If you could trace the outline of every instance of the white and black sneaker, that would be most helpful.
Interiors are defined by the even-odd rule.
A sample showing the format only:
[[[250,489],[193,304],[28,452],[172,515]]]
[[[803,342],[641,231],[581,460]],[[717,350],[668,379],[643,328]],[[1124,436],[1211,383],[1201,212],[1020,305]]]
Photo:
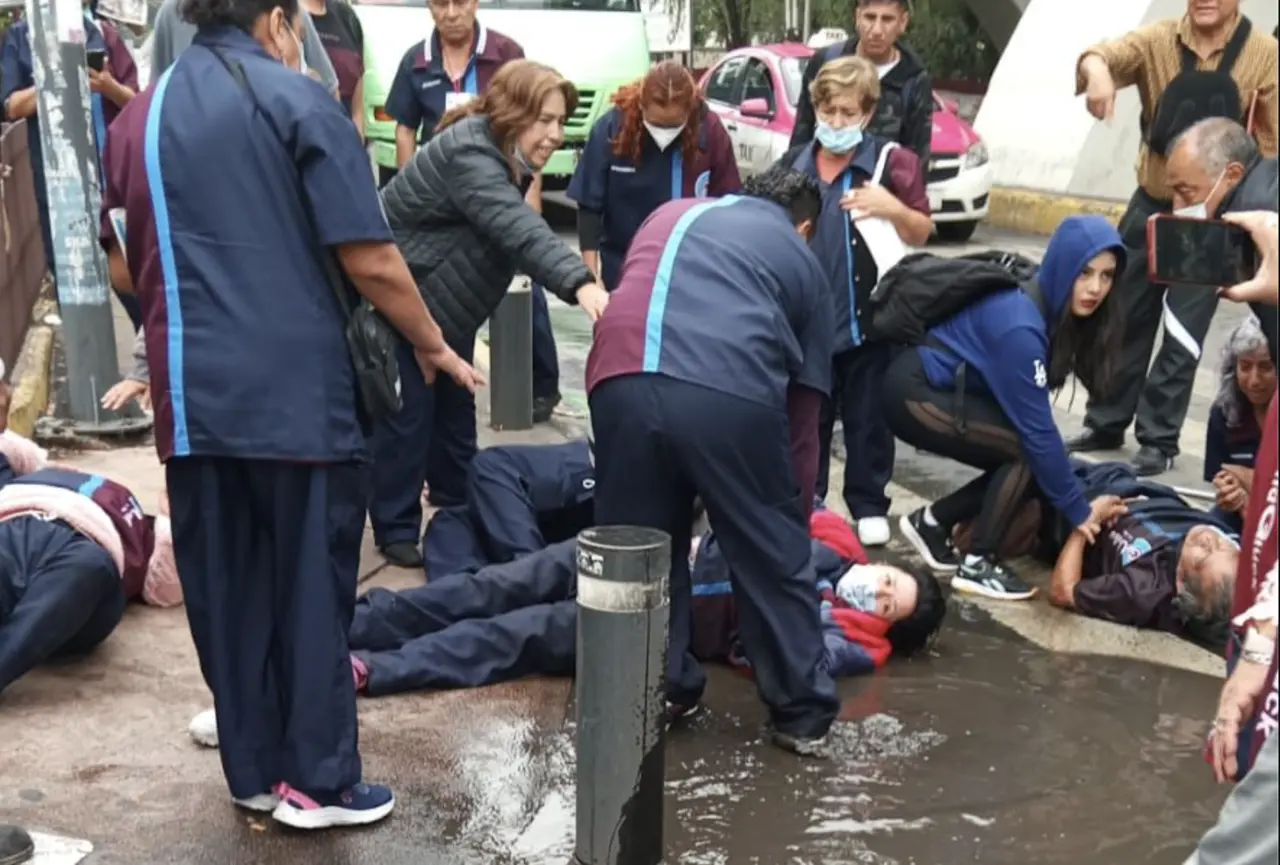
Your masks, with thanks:
[[[1036,589],[1026,583],[1014,573],[1003,565],[989,558],[970,555],[965,557],[951,583],[953,589],[965,593],[979,595],[998,600],[1028,600],[1036,594]]]
[[[959,558],[952,543],[950,530],[936,524],[931,526],[926,518],[926,509],[922,508],[900,518],[899,528],[902,535],[925,561],[935,573],[947,575],[955,573],[960,565]]]

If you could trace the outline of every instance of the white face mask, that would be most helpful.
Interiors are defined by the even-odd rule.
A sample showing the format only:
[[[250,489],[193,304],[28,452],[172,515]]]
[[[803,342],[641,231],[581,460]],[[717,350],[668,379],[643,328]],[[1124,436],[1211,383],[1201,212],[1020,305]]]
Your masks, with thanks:
[[[660,150],[665,151],[680,135],[684,128],[684,124],[674,127],[663,127],[652,124],[644,120],[644,125],[650,135]]]
[[[1212,198],[1218,187],[1221,183],[1225,175],[1225,170],[1217,179],[1211,189],[1204,202],[1186,207],[1173,211],[1173,215],[1181,218],[1205,220],[1210,218],[1208,210],[1207,201]]]
[[[853,565],[839,580],[836,587],[836,595],[853,609],[870,614],[876,614],[878,609],[877,594],[882,574],[882,568],[868,565]]]
[[[297,48],[298,56],[297,64],[294,66],[294,70],[302,74],[307,74],[308,70],[308,66],[306,62],[304,45],[290,24],[286,26]]]

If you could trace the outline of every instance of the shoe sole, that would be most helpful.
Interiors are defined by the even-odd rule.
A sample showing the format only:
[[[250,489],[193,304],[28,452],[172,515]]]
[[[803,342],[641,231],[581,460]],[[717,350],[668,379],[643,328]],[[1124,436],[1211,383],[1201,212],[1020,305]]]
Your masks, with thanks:
[[[272,814],[279,807],[280,801],[279,796],[274,796],[267,798],[263,798],[260,802],[253,799],[232,799],[235,806],[245,810],[257,813]]]
[[[668,728],[675,726],[681,725],[687,722],[701,714],[702,708],[700,703],[686,709],[677,714],[668,711],[666,721]]]
[[[30,845],[11,854],[0,858],[0,865],[17,865],[31,861],[35,853],[35,847],[34,842]]]
[[[386,818],[394,810],[395,802],[394,797],[385,804],[376,808],[360,810],[353,810],[335,806],[304,810],[295,808],[283,801],[271,814],[276,821],[295,829],[312,830],[370,825]]]
[[[942,563],[933,557],[928,545],[915,529],[908,516],[902,516],[899,521],[899,528],[902,535],[921,557],[935,574],[952,575],[958,571],[958,565],[950,565]]]
[[[951,582],[952,589],[967,594],[976,595],[996,600],[1020,601],[1032,599],[1037,593],[1037,588],[1031,588],[1028,592],[1018,593],[1007,592],[997,593],[985,586],[960,576],[954,576]]]

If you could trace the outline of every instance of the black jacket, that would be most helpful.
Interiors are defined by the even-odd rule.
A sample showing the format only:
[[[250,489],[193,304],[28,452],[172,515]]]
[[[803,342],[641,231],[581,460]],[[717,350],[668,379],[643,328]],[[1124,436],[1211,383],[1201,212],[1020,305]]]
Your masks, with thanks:
[[[527,206],[507,160],[493,139],[487,118],[477,115],[460,121],[432,137],[382,191],[383,204],[391,228],[426,303],[452,346],[471,340],[500,303],[516,273],[523,272],[568,303],[574,303],[576,290],[595,279],[579,255],[555,235],[542,216]]]
[[[1280,171],[1276,158],[1260,158],[1253,163],[1242,181],[1231,193],[1224,203],[1221,212],[1271,211],[1276,213],[1280,196]],[[1266,337],[1272,358],[1276,361],[1280,348],[1280,323],[1276,307],[1254,303],[1250,306],[1260,321],[1261,329]]]
[[[919,56],[903,42],[897,44],[900,56],[899,62],[881,81],[881,97],[868,131],[886,140],[895,141],[918,154],[923,171],[927,170],[930,154],[933,110],[932,79]],[[816,119],[809,91],[811,84],[823,65],[831,60],[855,54],[858,41],[856,36],[844,42],[825,47],[814,54],[805,69],[790,146],[811,142],[815,135]]]

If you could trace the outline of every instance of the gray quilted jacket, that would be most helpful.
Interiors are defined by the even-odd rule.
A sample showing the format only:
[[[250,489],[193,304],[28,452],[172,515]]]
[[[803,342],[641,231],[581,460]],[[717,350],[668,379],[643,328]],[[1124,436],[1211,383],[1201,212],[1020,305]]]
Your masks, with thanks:
[[[383,204],[397,243],[412,272],[427,305],[451,345],[470,340],[498,306],[516,273],[521,271],[568,303],[574,303],[577,289],[595,280],[579,255],[560,239],[541,216],[526,205],[505,158],[491,136],[487,118],[480,115],[463,119],[432,137],[382,191]]]

